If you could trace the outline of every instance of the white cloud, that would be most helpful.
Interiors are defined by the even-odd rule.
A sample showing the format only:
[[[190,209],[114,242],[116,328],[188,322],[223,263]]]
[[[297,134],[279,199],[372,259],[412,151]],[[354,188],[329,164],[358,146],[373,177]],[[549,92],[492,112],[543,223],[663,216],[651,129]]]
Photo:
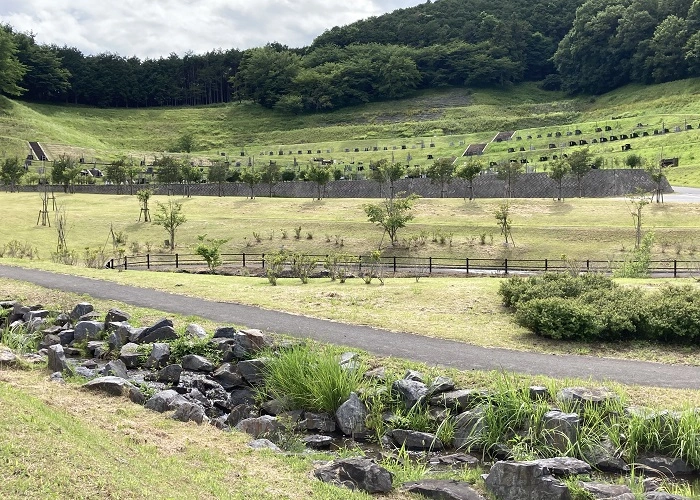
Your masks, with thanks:
[[[109,52],[121,55],[156,58],[174,52],[182,55],[188,51],[201,53],[218,48],[250,48],[274,41],[293,47],[306,46],[326,29],[351,23],[360,19],[419,4],[426,0],[203,0],[70,0],[1,0],[0,5],[0,21],[11,25],[16,31],[33,31],[39,43],[74,46],[86,54]]]

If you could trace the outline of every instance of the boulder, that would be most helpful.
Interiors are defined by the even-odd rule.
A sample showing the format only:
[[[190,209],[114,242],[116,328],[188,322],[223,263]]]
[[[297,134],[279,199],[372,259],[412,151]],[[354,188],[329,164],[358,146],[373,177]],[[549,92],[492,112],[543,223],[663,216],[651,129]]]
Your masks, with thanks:
[[[167,383],[172,385],[176,385],[179,383],[181,374],[183,370],[181,366],[177,364],[173,364],[167,366],[163,368],[157,373],[156,377],[156,381],[163,383]]]
[[[230,427],[235,427],[243,420],[257,417],[256,411],[254,406],[246,404],[239,404],[231,409],[230,413],[226,419],[226,424]]]
[[[331,415],[324,413],[315,414],[315,413],[305,412],[305,421],[304,425],[307,430],[325,432],[335,432],[336,428],[336,422]]]
[[[629,467],[616,450],[616,447],[611,443],[609,439],[605,439],[600,442],[593,443],[589,446],[582,449],[583,458],[595,469],[605,472],[621,473],[625,473],[629,471]]]
[[[654,491],[652,492],[648,492],[644,494],[644,499],[647,500],[691,500],[687,497],[685,497],[678,495],[676,495],[661,491]]]
[[[135,343],[150,343],[167,340],[173,340],[177,338],[177,335],[174,329],[172,320],[163,318],[153,325],[142,330],[138,335]]]
[[[483,419],[485,412],[483,407],[477,407],[473,409],[459,414],[455,419],[455,428],[454,432],[453,445],[456,449],[467,448],[479,441],[487,429]]]
[[[74,329],[63,329],[56,334],[59,336],[61,345],[66,346],[70,345],[74,340]]]
[[[37,310],[30,310],[25,313],[23,319],[26,322],[30,322],[35,319],[44,319],[51,313],[47,310],[43,309],[39,309]]]
[[[255,405],[255,393],[249,389],[236,389],[230,392],[228,404],[232,408],[240,404],[246,404]]]
[[[139,349],[139,345],[133,342],[129,342],[121,347],[120,351],[119,358],[125,365],[127,368],[131,369],[140,367],[142,363],[144,355]]]
[[[364,378],[371,380],[384,381],[386,377],[386,367],[378,367],[367,371],[363,375]]]
[[[233,327],[229,326],[225,326],[223,327],[219,327],[215,329],[213,336],[214,339],[225,338],[230,339],[234,339],[238,331]]]
[[[337,409],[335,416],[338,427],[341,432],[346,435],[362,434],[366,431],[365,422],[367,415],[367,409],[365,405],[359,398],[356,393],[352,392],[347,400]]]
[[[499,461],[493,465],[485,479],[485,484],[488,490],[499,500],[572,500],[567,485],[547,473],[545,468],[533,462],[509,462]]]
[[[169,344],[165,343],[154,343],[150,354],[145,363],[144,367],[151,369],[158,369],[167,366],[170,355],[170,348]]]
[[[408,380],[417,382],[424,383],[424,376],[421,372],[414,370],[408,369],[405,373],[403,377],[404,380]]]
[[[101,392],[113,396],[123,396],[127,397],[133,402],[139,404],[144,404],[145,399],[142,393],[129,381],[119,377],[110,376],[96,378],[86,383],[82,386],[84,389]]]
[[[236,366],[229,363],[224,363],[215,370],[212,376],[219,382],[224,389],[230,390],[236,387],[241,387],[244,383],[243,379]]]
[[[452,409],[458,411],[464,410],[472,406],[485,398],[487,394],[485,391],[470,389],[460,389],[462,390],[457,390],[440,393],[430,398],[430,404],[434,406],[439,406]]]
[[[279,453],[283,452],[278,446],[268,439],[263,438],[261,439],[257,439],[249,442],[247,445],[251,448],[255,450],[270,450]]]
[[[426,479],[421,481],[404,483],[401,488],[409,493],[420,495],[421,497],[440,500],[485,500],[485,498],[469,485],[469,483],[453,480]]]
[[[437,376],[428,387],[428,393],[430,396],[455,390],[455,384],[453,380],[449,377]]]
[[[242,419],[235,428],[240,431],[244,432],[256,438],[275,436],[283,428],[276,417],[267,415],[262,417]]]
[[[59,344],[48,347],[47,351],[48,359],[48,368],[52,373],[57,372],[62,372],[66,370],[70,370],[70,366],[67,361],[65,355],[63,347]]]
[[[54,334],[46,334],[39,345],[39,349],[45,349],[52,345],[62,344],[59,336]]]
[[[11,368],[16,367],[19,363],[17,356],[9,350],[0,349],[0,368]]]
[[[333,438],[329,436],[323,435],[311,435],[303,438],[303,441],[306,446],[313,449],[328,449],[333,442]]]
[[[477,467],[479,464],[479,459],[471,455],[460,453],[454,453],[456,454],[432,456],[428,462],[433,465],[449,466],[454,467]]]
[[[156,393],[145,403],[145,407],[151,410],[161,413],[175,409],[184,404],[188,403],[185,398],[174,390],[170,389]]]
[[[94,308],[92,304],[85,302],[76,305],[73,309],[69,315],[70,320],[75,322],[81,317],[92,312],[93,312]]]
[[[208,334],[205,329],[201,326],[194,323],[192,323],[187,326],[185,330],[185,334],[190,337],[197,339],[202,339],[206,338]]]
[[[324,482],[346,487],[352,490],[361,490],[370,493],[389,493],[392,489],[393,474],[386,469],[365,458],[346,458],[336,460],[315,470],[313,475]]]
[[[262,412],[269,415],[276,416],[284,412],[287,402],[281,399],[272,399],[262,403],[261,408]]]
[[[529,386],[529,396],[531,400],[536,401],[542,400],[546,400],[549,394],[547,387],[543,386]]]
[[[74,373],[75,375],[83,377],[87,379],[92,379],[97,377],[97,371],[93,369],[85,367],[86,366],[78,366],[74,368]]]
[[[579,415],[575,413],[565,413],[557,410],[553,410],[544,414],[543,419],[543,425],[545,440],[548,445],[562,452],[566,451],[571,444],[575,442],[577,438],[580,419]]]
[[[636,458],[635,463],[643,467],[647,472],[663,476],[668,476],[689,475],[694,473],[695,469],[682,459],[664,456],[646,455],[641,455]]]
[[[74,325],[74,343],[86,341],[91,341],[100,340],[104,327],[103,323],[98,321],[80,321]]]
[[[636,498],[631,489],[625,485],[618,485],[596,482],[578,482],[579,486],[585,491],[597,499],[633,500]]]
[[[178,421],[185,422],[193,421],[200,425],[204,423],[208,423],[209,419],[206,415],[203,407],[197,404],[189,402],[184,402],[178,406],[172,416],[173,419]]]
[[[119,359],[113,360],[107,363],[101,372],[102,375],[107,376],[113,376],[128,380],[129,377],[125,363]]]
[[[534,463],[545,468],[552,475],[566,476],[584,474],[589,474],[592,470],[591,466],[587,463],[578,459],[570,457],[554,457],[552,458],[540,459],[532,461]]]
[[[421,450],[440,451],[445,447],[442,442],[436,435],[428,433],[402,429],[395,429],[387,433],[398,448],[404,447],[409,450]]]
[[[603,387],[592,388],[582,387],[568,387],[560,390],[557,395],[557,400],[564,402],[572,402],[581,405],[589,405],[598,406],[608,401],[616,401],[620,399],[615,393]]]
[[[116,308],[110,308],[105,317],[105,324],[110,323],[120,323],[127,322],[132,316],[128,313],[120,310]]]
[[[401,379],[393,382],[392,389],[398,393],[403,400],[406,410],[409,410],[423,399],[428,394],[428,387],[423,383],[418,381],[406,379]]]
[[[183,369],[186,370],[198,372],[214,372],[214,366],[209,360],[202,356],[193,354],[189,354],[182,357],[181,364]]]
[[[236,365],[239,373],[249,384],[254,385],[261,384],[264,380],[264,369],[267,359],[265,358],[258,358],[254,359],[241,361]]]

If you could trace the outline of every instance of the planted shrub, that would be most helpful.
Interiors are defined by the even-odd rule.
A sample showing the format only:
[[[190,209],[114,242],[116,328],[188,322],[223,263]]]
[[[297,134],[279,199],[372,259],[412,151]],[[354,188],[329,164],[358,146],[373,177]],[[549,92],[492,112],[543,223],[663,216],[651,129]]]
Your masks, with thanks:
[[[176,339],[169,342],[170,350],[170,359],[172,363],[179,363],[184,356],[191,354],[202,356],[206,358],[214,364],[219,364],[222,359],[223,352],[211,343],[210,338],[197,338],[181,335]]]
[[[539,298],[529,301],[517,308],[515,319],[518,324],[530,330],[535,334],[554,339],[573,340],[586,340],[594,338],[598,335],[602,328],[597,312],[594,308],[576,301],[560,297],[552,297],[548,298]]]

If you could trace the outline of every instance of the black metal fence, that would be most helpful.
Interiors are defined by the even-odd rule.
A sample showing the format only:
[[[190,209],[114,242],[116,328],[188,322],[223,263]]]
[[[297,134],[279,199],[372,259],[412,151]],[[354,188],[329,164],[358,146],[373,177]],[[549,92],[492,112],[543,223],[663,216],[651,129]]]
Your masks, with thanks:
[[[374,263],[375,267],[379,264],[384,272],[425,276],[436,275],[505,275],[523,273],[564,272],[584,273],[591,272],[609,274],[624,264],[623,260],[575,260],[547,259],[469,258],[415,257],[390,256],[381,258],[380,263]],[[106,266],[114,269],[155,270],[170,270],[174,269],[191,270],[205,268],[207,264],[201,256],[194,254],[167,253],[126,256],[120,259],[111,259]],[[684,277],[700,275],[700,260],[655,260],[650,262],[649,273],[656,277]],[[221,254],[221,266],[230,268],[265,269],[269,255],[254,253]],[[346,256],[343,263],[354,272],[361,273],[363,269],[367,269],[373,264],[371,256]],[[317,260],[316,272],[322,272],[327,255],[308,255]]]

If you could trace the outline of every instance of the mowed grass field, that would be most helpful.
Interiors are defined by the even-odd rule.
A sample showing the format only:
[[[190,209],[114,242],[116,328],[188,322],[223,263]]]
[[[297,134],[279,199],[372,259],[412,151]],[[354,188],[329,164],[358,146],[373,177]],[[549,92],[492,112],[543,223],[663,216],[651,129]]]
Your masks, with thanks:
[[[471,202],[460,199],[418,199],[413,210],[415,218],[398,232],[399,244],[392,247],[382,229],[368,221],[363,206],[378,199],[327,199],[320,201],[305,199],[222,197],[205,197],[155,196],[151,202],[151,213],[155,214],[158,203],[181,203],[187,220],[176,232],[176,252],[191,255],[199,235],[228,240],[221,253],[270,253],[283,249],[320,256],[336,252],[363,256],[381,246],[384,256],[473,258],[548,259],[609,260],[622,258],[634,245],[635,235],[630,203],[622,199],[570,199],[560,202],[547,199],[515,199],[510,201],[515,246],[505,247],[494,214],[503,199],[478,199]],[[111,231],[123,234],[127,242],[122,245],[128,255],[136,253],[163,253],[167,232],[157,224],[139,222],[139,203],[134,195],[72,195],[58,192],[56,196],[57,207],[66,214],[68,225],[66,239],[69,248],[82,255],[85,248],[112,250]],[[695,260],[700,240],[700,205],[675,203],[652,204],[643,208],[643,229],[655,233],[655,259]],[[58,243],[53,210],[50,215],[52,227],[36,225],[42,204],[40,193],[2,193],[0,197],[0,245],[16,240],[37,247],[40,259],[49,260]],[[295,228],[300,228],[299,240],[295,238]]]

